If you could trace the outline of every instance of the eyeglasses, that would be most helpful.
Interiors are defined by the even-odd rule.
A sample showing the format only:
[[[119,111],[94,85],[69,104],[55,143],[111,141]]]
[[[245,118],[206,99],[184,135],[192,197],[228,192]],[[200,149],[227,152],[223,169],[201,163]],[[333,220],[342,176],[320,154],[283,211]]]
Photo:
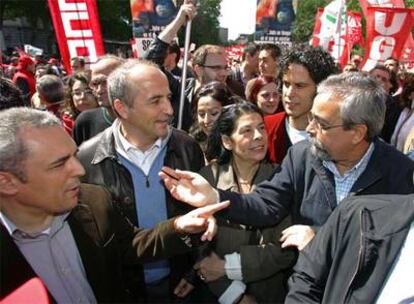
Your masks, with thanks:
[[[220,65],[202,65],[203,67],[212,69],[216,71],[220,70],[224,70],[227,71],[231,68],[229,66],[225,65],[226,66]]]
[[[319,118],[315,116],[310,112],[307,115],[309,124],[315,123],[314,124],[314,125],[318,131],[325,131],[336,128],[347,126],[343,124],[331,125],[327,125],[320,121],[319,122]]]

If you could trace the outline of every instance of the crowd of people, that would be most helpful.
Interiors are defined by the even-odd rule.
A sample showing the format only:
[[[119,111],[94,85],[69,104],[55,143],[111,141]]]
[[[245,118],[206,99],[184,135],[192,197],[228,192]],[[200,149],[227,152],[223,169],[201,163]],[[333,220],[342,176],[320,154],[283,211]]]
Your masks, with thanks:
[[[71,73],[66,73],[55,58],[43,63],[26,55],[14,58],[2,69],[0,103],[0,264],[0,298],[9,297],[31,279],[40,277],[47,298],[58,303],[137,302],[150,303],[334,303],[338,302],[379,303],[412,303],[414,294],[409,275],[414,270],[411,255],[414,248],[414,74],[404,71],[396,59],[390,58],[367,73],[360,71],[362,58],[354,54],[342,72],[327,51],[302,45],[283,51],[275,44],[246,45],[239,65],[229,65],[223,46],[202,44],[192,55],[185,87],[182,129],[177,129],[181,90],[180,48],[173,41],[181,27],[194,16],[196,9],[192,3],[182,5],[176,17],[153,41],[144,59],[126,59],[107,54],[87,68],[82,57],[71,58]]]

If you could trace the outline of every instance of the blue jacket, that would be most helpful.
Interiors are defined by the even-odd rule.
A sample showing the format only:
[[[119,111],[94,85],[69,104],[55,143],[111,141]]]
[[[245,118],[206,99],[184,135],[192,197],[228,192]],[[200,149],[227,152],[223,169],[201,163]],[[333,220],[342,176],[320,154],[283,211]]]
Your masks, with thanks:
[[[221,200],[229,200],[233,203],[223,213],[231,220],[238,223],[255,226],[263,226],[274,225],[280,222],[287,214],[291,214],[293,223],[314,226],[320,226],[324,224],[337,205],[336,199],[334,178],[331,172],[325,168],[320,160],[311,154],[309,141],[303,141],[291,147],[281,165],[279,172],[275,174],[271,180],[261,183],[252,194],[243,195],[219,190]],[[414,167],[414,162],[393,147],[376,139],[374,151],[365,170],[352,187],[350,195],[385,194],[407,194],[414,193],[413,177]]]

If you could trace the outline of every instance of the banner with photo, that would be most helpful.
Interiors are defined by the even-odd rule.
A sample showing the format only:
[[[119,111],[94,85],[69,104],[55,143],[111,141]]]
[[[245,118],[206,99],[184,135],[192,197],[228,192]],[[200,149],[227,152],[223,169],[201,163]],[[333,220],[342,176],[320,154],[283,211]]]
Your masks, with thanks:
[[[70,58],[81,56],[85,58],[86,65],[97,61],[98,57],[105,54],[102,38],[97,7],[95,0],[58,0],[48,0],[48,4],[54,27],[59,48],[63,63],[67,72],[71,74],[70,62]]]
[[[133,24],[133,37],[135,45],[134,48],[138,57],[142,57],[143,53],[147,50],[152,41],[175,17],[178,11],[179,5],[177,1],[167,0],[130,0],[131,12]]]
[[[367,24],[367,46],[365,56],[365,61],[362,69],[365,71],[369,71],[374,68],[377,63],[383,63],[388,57],[400,58],[406,41],[411,32],[414,22],[413,18],[414,14],[414,9],[395,8],[368,7],[366,16]]]
[[[296,17],[295,9],[292,0],[257,0],[256,21],[255,42],[263,43],[268,42],[276,43],[290,47],[292,44],[292,33],[293,23]]]

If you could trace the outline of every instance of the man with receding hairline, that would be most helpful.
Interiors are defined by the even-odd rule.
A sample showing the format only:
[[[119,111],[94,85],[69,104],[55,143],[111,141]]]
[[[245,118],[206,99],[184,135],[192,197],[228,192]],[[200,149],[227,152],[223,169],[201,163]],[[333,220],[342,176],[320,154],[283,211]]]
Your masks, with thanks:
[[[204,158],[200,148],[193,138],[182,131],[176,130],[170,126],[173,115],[173,109],[170,100],[171,94],[167,78],[155,63],[143,60],[130,60],[114,71],[108,78],[108,98],[117,116],[112,126],[80,146],[78,157],[87,170],[83,181],[95,184],[106,185],[117,202],[116,207],[123,216],[136,226],[150,228],[160,222],[190,210],[172,198],[166,191],[157,173],[165,163],[178,169],[197,171],[204,165]],[[175,298],[169,287],[175,286],[183,274],[192,266],[190,258],[186,255],[179,256],[153,264],[137,265],[133,264],[128,267],[129,277],[129,288],[133,294],[135,286],[140,286],[147,291],[148,301],[169,302]]]
[[[134,227],[114,210],[114,203],[109,192],[101,186],[81,184],[80,177],[86,172],[76,157],[77,147],[71,138],[65,133],[57,117],[48,112],[25,108],[14,108],[0,111],[0,299],[7,301],[7,297],[21,286],[35,278],[39,278],[46,288],[50,302],[63,303],[116,303],[136,300],[127,297],[121,265],[163,258],[191,250],[192,241],[183,240],[187,233],[198,233],[206,230],[205,238],[210,239],[214,233],[214,222],[209,216],[219,209],[195,210],[188,214],[158,223],[149,229],[138,229]],[[144,291],[137,286],[134,291],[144,297]],[[19,298],[22,303],[33,302],[32,298]]]

